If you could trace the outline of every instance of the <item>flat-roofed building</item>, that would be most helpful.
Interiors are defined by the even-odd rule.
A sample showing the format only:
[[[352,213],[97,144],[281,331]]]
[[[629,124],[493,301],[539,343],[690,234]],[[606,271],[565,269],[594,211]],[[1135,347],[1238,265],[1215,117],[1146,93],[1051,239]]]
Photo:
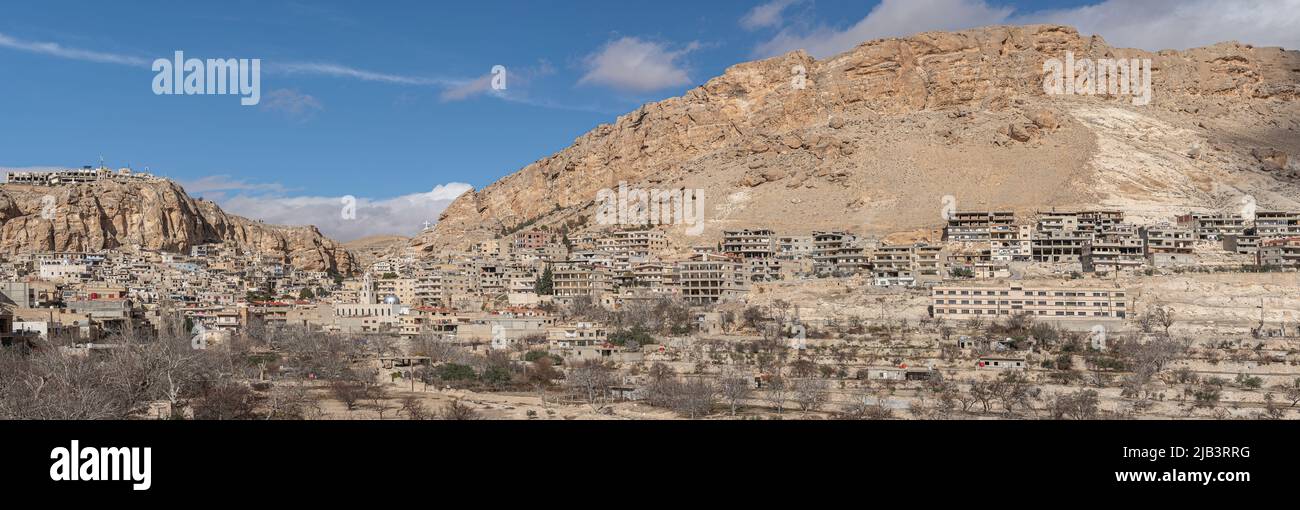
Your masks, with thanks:
[[[1262,238],[1300,236],[1300,212],[1282,211],[1256,211],[1254,221],[1254,226],[1258,235]]]
[[[942,265],[941,257],[942,247],[929,245],[924,243],[891,246],[887,245],[878,246],[873,252],[869,263],[874,277],[873,284],[880,286],[911,286],[927,283],[934,283],[942,280]]]
[[[943,232],[943,240],[958,242],[975,242],[990,241],[992,237],[992,231],[1001,227],[1007,227],[1015,224],[1015,217],[1013,211],[957,211],[950,214]]]
[[[1079,262],[1082,255],[1085,244],[1091,240],[1091,236],[1072,230],[1049,230],[1036,232],[1031,242],[1032,259],[1036,262],[1062,263]]]
[[[1193,231],[1187,228],[1177,227],[1170,225],[1143,226],[1138,232],[1144,243],[1145,254],[1149,255],[1156,253],[1192,253],[1195,237]]]
[[[762,259],[775,257],[777,250],[777,238],[774,231],[766,229],[747,229],[734,231],[723,231],[722,252],[736,255],[743,259],[758,258]]]
[[[1272,266],[1294,268],[1300,267],[1300,237],[1287,237],[1289,238],[1272,239],[1261,241],[1257,256],[1257,264],[1263,266]]]
[[[777,257],[786,260],[791,260],[803,258],[812,258],[814,251],[814,240],[813,236],[784,236],[778,237],[777,244]]]
[[[1206,240],[1215,241],[1220,240],[1229,235],[1241,235],[1247,226],[1247,220],[1239,215],[1210,214],[1206,213],[1193,213],[1177,216],[1177,222],[1178,226],[1191,229],[1198,240]]]
[[[607,268],[590,264],[566,262],[553,265],[553,292],[556,299],[565,300],[571,300],[580,296],[590,296],[598,302],[601,296],[614,290],[613,276]]]
[[[688,303],[696,305],[710,304],[739,297],[748,291],[747,267],[734,256],[718,254],[701,253],[677,264],[678,279],[683,299]]]
[[[1121,320],[1131,316],[1132,305],[1124,289],[1092,287],[1069,287],[1045,285],[1014,284],[1007,286],[937,286],[932,289],[932,317],[962,320],[976,318],[994,318],[1022,314],[1045,320]]]

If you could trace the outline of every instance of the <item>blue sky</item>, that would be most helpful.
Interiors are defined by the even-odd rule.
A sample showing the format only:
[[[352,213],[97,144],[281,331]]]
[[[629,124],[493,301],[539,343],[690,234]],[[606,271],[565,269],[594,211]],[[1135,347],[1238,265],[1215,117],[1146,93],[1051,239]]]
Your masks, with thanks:
[[[467,186],[480,187],[563,148],[585,132],[645,103],[679,95],[737,63],[800,48],[824,57],[871,38],[1002,23],[1053,21],[1074,24],[1086,33],[1100,33],[1112,44],[1153,49],[1187,47],[1233,38],[1296,47],[1298,0],[1189,1],[1143,0],[1074,1],[918,0],[854,1],[820,0],[641,2],[563,0],[503,2],[305,2],[233,1],[216,3],[51,1],[0,3],[0,165],[7,168],[81,166],[105,158],[109,166],[151,170],[183,182],[193,194],[214,199],[233,212],[281,223],[312,223],[343,240],[377,233],[413,234]],[[152,92],[150,62],[179,50],[194,58],[260,58],[263,62],[260,105],[243,107],[233,96],[158,96]],[[361,198],[360,214],[374,221],[339,222],[338,196]],[[507,67],[507,90],[488,91],[486,78],[495,64]]]

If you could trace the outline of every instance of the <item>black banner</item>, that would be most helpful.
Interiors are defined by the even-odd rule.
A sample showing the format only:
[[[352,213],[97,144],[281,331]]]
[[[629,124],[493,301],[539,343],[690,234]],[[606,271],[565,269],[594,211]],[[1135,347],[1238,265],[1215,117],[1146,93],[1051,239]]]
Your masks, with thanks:
[[[424,421],[212,422],[133,421],[129,422],[11,422],[0,424],[7,445],[0,477],[7,493],[135,500],[232,491],[277,500],[329,500],[341,494],[401,493],[437,487],[467,494],[526,495],[529,487],[594,493],[613,492],[651,480],[683,489],[698,484],[732,487],[742,497],[771,483],[789,484],[812,498],[835,498],[868,482],[874,487],[933,483],[940,491],[1041,490],[1086,491],[1090,494],[1148,492],[1187,496],[1228,491],[1286,490],[1295,478],[1290,467],[1300,449],[1290,438],[1297,430],[1292,422],[1199,422],[891,421],[866,422],[726,421],[676,422],[638,421]],[[122,462],[115,482],[109,465]],[[74,468],[82,477],[66,476]],[[148,449],[147,463],[138,458]]]

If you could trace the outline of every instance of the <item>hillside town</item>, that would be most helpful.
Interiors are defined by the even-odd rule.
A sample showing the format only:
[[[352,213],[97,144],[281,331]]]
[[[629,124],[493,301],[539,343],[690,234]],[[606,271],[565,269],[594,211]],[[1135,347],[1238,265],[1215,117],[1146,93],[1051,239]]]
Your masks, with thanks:
[[[1197,320],[1156,302],[1138,303],[1143,288],[1136,278],[1173,278],[1204,273],[1273,274],[1294,279],[1300,264],[1300,212],[1258,210],[1253,216],[1189,213],[1155,225],[1131,225],[1120,210],[1046,210],[1029,217],[995,211],[950,211],[940,239],[898,245],[844,231],[785,232],[756,228],[724,231],[717,244],[679,247],[660,229],[637,226],[578,232],[546,227],[520,229],[466,250],[421,257],[397,254],[376,258],[355,274],[300,270],[283,260],[224,243],[194,245],[185,254],[142,249],[5,254],[0,265],[0,336],[8,350],[57,350],[66,356],[110,356],[132,349],[135,337],[169,338],[194,351],[276,360],[238,378],[239,386],[306,380],[318,385],[314,407],[326,416],[396,417],[377,396],[366,407],[355,388],[344,390],[318,367],[298,366],[276,337],[339,344],[348,379],[373,392],[404,390],[445,403],[455,414],[530,419],[570,406],[567,417],[642,416],[778,416],[795,407],[806,417],[1098,416],[1287,416],[1300,395],[1295,373],[1300,324],[1292,311],[1269,312],[1261,298],[1259,320],[1170,333]],[[73,171],[39,177],[11,173],[9,182],[48,187],[104,179],[153,178],[127,172]],[[164,413],[154,401],[127,410],[126,416],[203,414],[198,403],[184,410],[174,398]],[[420,399],[401,397],[407,417],[429,416]],[[343,403],[343,411],[323,412],[321,402]],[[1239,370],[1223,370],[1219,360],[1241,363]],[[254,414],[253,390],[242,412]]]

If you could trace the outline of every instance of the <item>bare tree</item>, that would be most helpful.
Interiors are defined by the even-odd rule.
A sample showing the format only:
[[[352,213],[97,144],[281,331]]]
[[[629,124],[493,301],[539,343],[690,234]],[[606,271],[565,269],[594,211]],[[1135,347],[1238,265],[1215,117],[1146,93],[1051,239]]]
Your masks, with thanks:
[[[1097,418],[1099,414],[1099,402],[1098,393],[1094,390],[1089,389],[1067,394],[1059,394],[1052,397],[1048,402],[1047,407],[1050,417],[1058,420],[1062,419],[1089,420]]]
[[[402,404],[397,413],[405,413],[410,420],[420,421],[430,419],[431,416],[424,403],[419,398],[412,396],[407,396],[402,400]]]
[[[740,372],[736,371],[732,371],[723,375],[719,380],[718,388],[723,401],[728,405],[730,414],[735,417],[742,402],[750,396],[753,391],[751,385],[750,379]]]
[[[595,410],[601,409],[607,403],[610,389],[614,381],[609,368],[602,363],[594,361],[587,361],[578,363],[571,367],[566,377],[566,381],[570,390]]]
[[[796,379],[793,385],[793,396],[800,409],[805,413],[819,410],[828,400],[827,384],[825,380],[819,379]]]
[[[765,383],[763,399],[776,410],[778,414],[783,413],[787,401],[790,397],[793,389],[780,375],[770,377]]]
[[[459,399],[454,399],[445,404],[440,414],[440,418],[444,420],[476,420],[480,418],[478,412],[471,407],[465,404]]]
[[[716,391],[712,384],[702,378],[693,378],[677,384],[678,389],[673,408],[680,414],[692,419],[706,416],[712,412],[716,402]]]

